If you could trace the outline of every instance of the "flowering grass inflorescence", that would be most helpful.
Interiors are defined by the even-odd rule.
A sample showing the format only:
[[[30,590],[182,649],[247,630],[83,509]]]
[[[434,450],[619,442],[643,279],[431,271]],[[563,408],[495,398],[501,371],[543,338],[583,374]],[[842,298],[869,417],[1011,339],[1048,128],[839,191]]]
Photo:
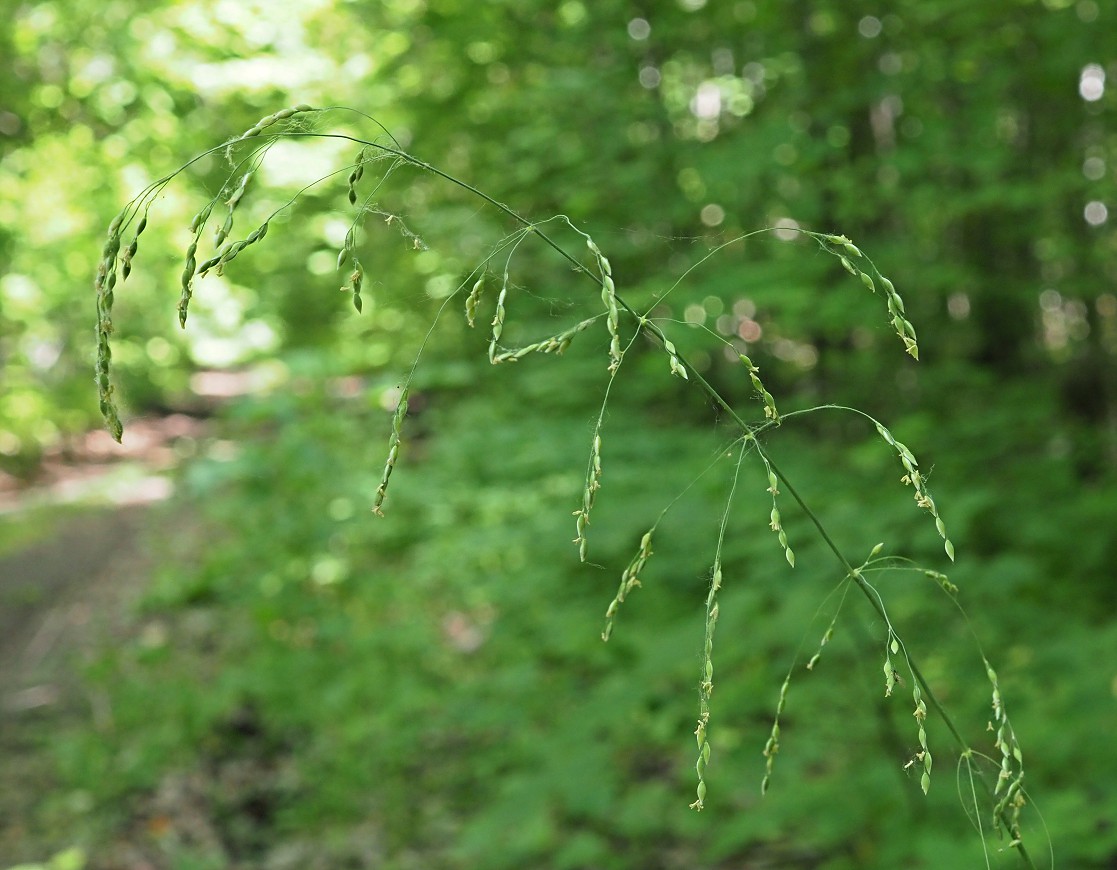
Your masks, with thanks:
[[[689,362],[651,312],[678,283],[660,295],[645,313],[634,309],[618,291],[612,265],[595,241],[564,216],[550,218],[583,237],[590,262],[564,248],[542,229],[550,221],[532,222],[476,188],[403,150],[383,127],[378,128],[391,144],[346,134],[309,131],[305,120],[348,108],[319,109],[301,103],[262,118],[237,137],[200,155],[142,191],[111,221],[94,284],[97,316],[96,377],[101,410],[111,435],[120,441],[123,428],[111,378],[111,345],[114,292],[131,271],[150,208],[165,186],[203,156],[223,151],[231,167],[226,184],[195,214],[185,254],[178,310],[184,327],[196,282],[210,272],[220,272],[245,250],[263,241],[275,216],[298,198],[298,192],[240,240],[230,241],[235,215],[271,145],[280,139],[319,136],[351,141],[360,148],[356,161],[338,171],[346,175],[345,200],[357,211],[338,253],[337,270],[352,266],[343,288],[359,313],[365,272],[357,253],[360,224],[369,214],[383,217],[421,250],[426,244],[395,215],[380,211],[371,199],[393,170],[407,165],[437,177],[477,197],[518,226],[461,285],[467,323],[474,326],[487,284],[492,283],[490,261],[499,253],[507,253],[494,306],[487,355],[490,363],[515,362],[535,353],[561,355],[574,338],[604,318],[608,342],[608,382],[591,437],[580,506],[574,511],[578,555],[585,562],[588,551],[587,527],[602,485],[604,425],[610,392],[638,338],[657,346],[668,357],[668,371],[704,393],[739,431],[730,452],[738,453],[718,531],[705,606],[705,626],[699,682],[697,798],[690,806],[700,811],[708,798],[707,774],[712,752],[710,729],[714,680],[714,638],[720,612],[719,594],[724,580],[723,545],[730,526],[738,480],[746,457],[755,455],[764,472],[771,497],[768,525],[776,534],[789,567],[797,564],[783,523],[788,499],[811,523],[842,569],[842,603],[850,590],[858,589],[886,626],[883,670],[887,697],[910,678],[919,750],[906,766],[919,765],[922,791],[931,788],[932,759],[925,723],[930,713],[935,713],[956,740],[960,756],[972,773],[975,753],[937,699],[888,615],[883,596],[866,578],[871,571],[905,569],[897,559],[878,558],[882,545],[874,547],[867,562],[856,568],[841,553],[818,518],[770,456],[760,437],[816,408],[783,413],[759,376],[759,367],[735,345],[730,345],[747,372],[750,387],[762,403],[764,419],[752,424]],[[501,345],[516,287],[510,276],[512,258],[521,242],[530,237],[543,243],[596,286],[602,308],[551,336],[513,349]],[[1009,831],[1020,857],[1031,866],[1021,835],[1020,813],[1024,803],[1022,752],[1004,709],[996,674],[982,657],[992,686],[996,747],[1001,753],[1000,774],[989,790],[995,824]],[[884,296],[889,322],[912,359],[920,357],[916,334],[892,281],[846,236],[801,230],[869,290]],[[917,505],[931,515],[951,561],[955,551],[914,454],[880,422],[856,409],[824,406],[861,415],[872,422],[881,438],[897,453],[904,470],[903,483],[912,487]],[[611,639],[620,606],[640,582],[652,554],[652,539],[667,508],[641,538],[637,551],[622,572],[617,592],[606,610],[602,640]],[[398,460],[411,387],[411,376],[402,384],[394,410],[383,473],[373,499],[373,512],[383,514],[391,475]],[[790,669],[779,690],[775,719],[763,751],[766,760],[762,791],[768,790],[780,744],[780,718],[785,711],[792,674]],[[200,256],[204,231],[217,204],[225,206],[223,222],[214,230],[212,254]],[[806,669],[814,670],[835,630],[839,615],[836,611]],[[368,169],[380,159],[388,162],[378,181],[367,191]],[[953,597],[958,590],[939,572],[920,568]],[[725,247],[755,234],[751,233],[717,246],[700,264]],[[134,225],[129,243],[122,248],[123,234]]]

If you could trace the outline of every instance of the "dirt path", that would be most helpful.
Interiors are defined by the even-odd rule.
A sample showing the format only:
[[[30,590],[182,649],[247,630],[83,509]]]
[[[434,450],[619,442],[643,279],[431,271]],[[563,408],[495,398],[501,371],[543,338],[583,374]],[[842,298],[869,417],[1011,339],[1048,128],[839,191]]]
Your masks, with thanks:
[[[134,605],[148,587],[155,560],[149,545],[163,509],[155,503],[169,496],[172,488],[168,474],[177,458],[171,446],[175,440],[197,432],[197,427],[181,416],[143,422],[125,450],[116,450],[101,433],[91,433],[76,455],[46,463],[34,488],[0,487],[0,868],[48,858],[53,850],[71,845],[66,831],[51,830],[46,805],[59,799],[51,742],[71,728],[91,728],[100,715],[97,698],[90,694],[81,675],[83,664],[133,625]]]
[[[203,422],[181,413],[141,420],[130,424],[123,446],[113,442],[105,432],[94,431],[67,445],[65,453],[46,456],[33,486],[23,488],[0,474],[0,693],[0,709],[11,709],[13,685],[26,682],[42,659],[88,621],[93,613],[85,599],[92,595],[104,602],[113,600],[115,585],[110,577],[104,577],[104,590],[96,582],[116,560],[132,551],[149,505],[170,497],[172,486],[169,475],[180,459],[173,445],[202,436]]]
[[[42,810],[45,803],[58,798],[56,776],[50,741],[71,727],[90,727],[98,716],[97,699],[88,694],[81,676],[82,664],[126,622],[136,599],[146,589],[152,565],[150,555],[141,544],[151,508],[136,505],[84,510],[63,520],[48,536],[0,558],[0,784],[0,866],[47,858],[52,850],[73,844],[59,841],[66,833],[51,829]]]
[[[88,622],[92,614],[89,598],[97,592],[90,581],[102,574],[114,556],[128,551],[133,547],[144,507],[131,506],[84,511],[60,521],[55,530],[45,538],[0,557],[0,689],[3,693],[2,705],[5,710],[18,709],[21,705],[10,693],[34,680],[37,669],[61,643],[65,645],[66,635]]]

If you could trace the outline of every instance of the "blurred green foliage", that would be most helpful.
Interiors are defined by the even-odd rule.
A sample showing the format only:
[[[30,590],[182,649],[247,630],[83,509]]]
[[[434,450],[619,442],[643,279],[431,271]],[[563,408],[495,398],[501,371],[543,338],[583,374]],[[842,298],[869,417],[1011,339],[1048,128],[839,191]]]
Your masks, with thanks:
[[[383,521],[370,518],[394,393],[445,298],[511,226],[434,177],[406,169],[392,176],[377,202],[423,239],[422,249],[374,215],[364,223],[365,313],[354,316],[332,269],[348,221],[343,174],[312,190],[222,277],[200,281],[188,330],[176,329],[174,303],[190,217],[223,181],[221,159],[202,160],[156,204],[134,274],[118,295],[114,359],[133,415],[190,405],[189,376],[199,368],[279,360],[280,389],[236,406],[219,427],[238,447],[186,467],[166,561],[141,616],[152,630],[106,654],[89,679],[111,698],[112,724],[58,741],[63,791],[44,806],[68,846],[77,832],[95,846],[142,818],[154,853],[175,868],[258,862],[278,843],[311,842],[319,866],[458,867],[976,866],[982,851],[954,792],[945,734],[930,726],[938,776],[927,800],[901,767],[917,746],[906,699],[881,700],[879,624],[852,605],[816,671],[794,679],[772,793],[760,801],[761,750],[780,684],[798,649],[808,658],[828,621],[814,616],[837,581],[802,521],[784,514],[800,566],[789,573],[767,524],[762,472],[745,481],[727,545],[708,812],[688,814],[702,601],[729,471],[720,463],[676,507],[608,646],[597,639],[601,615],[645,528],[727,443],[712,411],[654,355],[635,350],[612,400],[589,569],[578,567],[569,539],[606,359],[602,330],[580,337],[564,360],[534,359],[493,371],[482,365],[487,336],[443,315],[417,372],[405,447]],[[901,0],[883,10],[844,2],[506,3],[420,2],[74,4],[12,4],[0,80],[0,465],[23,476],[95,422],[91,282],[105,225],[141,187],[283,106],[347,104],[372,113],[410,150],[535,219],[566,212],[607,252],[624,296],[645,306],[720,242],[767,224],[847,233],[896,283],[921,334],[922,363],[904,359],[874,299],[807,245],[771,237],[731,247],[690,273],[656,313],[742,341],[784,410],[835,400],[876,414],[922,458],[960,557],[950,576],[997,671],[1027,758],[1028,779],[1063,866],[1106,867],[1117,854],[1113,809],[1117,558],[1117,235],[1113,232],[1117,19],[1102,2]],[[865,426],[828,412],[784,428],[770,446],[846,551],[865,554],[876,541],[941,568],[939,543],[897,483],[894,459]],[[932,683],[977,742],[988,717],[989,689],[967,628],[934,585],[897,572],[880,583]],[[518,253],[509,342],[555,333],[595,304],[564,265],[537,245]],[[291,146],[245,202],[263,215],[304,183],[357,157],[342,148]],[[152,799],[181,771],[205,771],[202,799],[220,830],[210,840],[152,816]],[[747,381],[696,328],[671,335],[722,393],[756,412]],[[1044,857],[1039,821],[1029,818],[1034,856]]]
[[[81,870],[85,865],[85,856],[83,850],[76,848],[71,848],[55,855],[46,863],[24,864],[12,866],[9,870]]]

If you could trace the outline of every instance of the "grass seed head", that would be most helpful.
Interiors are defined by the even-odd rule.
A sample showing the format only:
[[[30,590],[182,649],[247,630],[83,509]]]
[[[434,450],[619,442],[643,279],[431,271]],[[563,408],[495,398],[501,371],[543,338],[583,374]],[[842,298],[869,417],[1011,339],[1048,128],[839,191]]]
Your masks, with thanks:
[[[304,103],[295,106],[283,109],[262,118],[240,136],[240,141],[258,136],[266,129],[283,120],[289,119],[297,114],[315,111],[313,107]]]
[[[363,304],[361,294],[364,273],[363,266],[359,260],[354,256],[353,259],[354,268],[348,278],[347,283],[340,288],[342,292],[349,292],[352,296],[352,302],[357,312],[361,313],[363,309]]]
[[[480,300],[484,287],[484,282],[485,278],[483,274],[477,280],[466,300],[465,305],[465,315],[468,324],[471,328],[475,326],[475,322],[476,310]]]
[[[500,361],[497,354],[498,343],[503,331],[503,327],[506,315],[506,311],[504,303],[507,293],[507,281],[502,287],[498,297],[493,320],[491,324],[492,330],[489,348],[489,357],[490,363],[495,364]]]
[[[364,168],[365,152],[363,148],[358,158],[358,162],[348,176],[348,200],[351,205],[356,205],[357,199],[356,184],[362,179],[364,172]]]
[[[377,516],[383,516],[382,506],[385,498],[390,478],[398,457],[403,422],[408,410],[408,398],[409,390],[405,387],[399,397],[392,421],[392,432],[389,438],[388,453],[381,479],[375,495],[372,510]]]
[[[123,428],[114,398],[114,392],[110,376],[112,352],[110,340],[113,330],[111,314],[115,299],[113,291],[117,281],[118,257],[121,245],[121,235],[128,209],[116,214],[109,226],[100,261],[94,280],[97,318],[95,334],[96,340],[95,381],[97,386],[99,409],[107,428],[114,440],[121,441]],[[126,268],[134,251],[133,249],[125,261]]]

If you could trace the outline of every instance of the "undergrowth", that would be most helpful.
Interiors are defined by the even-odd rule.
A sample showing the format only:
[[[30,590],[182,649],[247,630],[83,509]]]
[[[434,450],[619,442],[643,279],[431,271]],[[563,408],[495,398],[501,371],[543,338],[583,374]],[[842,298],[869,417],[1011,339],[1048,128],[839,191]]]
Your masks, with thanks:
[[[462,180],[409,153],[374,119],[342,107],[318,109],[303,104],[266,116],[241,135],[198,156],[142,191],[111,221],[95,283],[97,319],[96,379],[102,413],[113,438],[122,439],[123,425],[111,375],[114,299],[131,271],[150,212],[167,185],[204,156],[221,155],[230,166],[224,184],[193,218],[180,281],[179,322],[185,328],[196,286],[208,273],[221,274],[240,254],[264,241],[272,223],[309,189],[300,190],[237,238],[236,219],[272,146],[282,140],[335,140],[353,145],[353,161],[309,185],[337,184],[353,215],[336,260],[356,312],[362,312],[367,278],[360,241],[372,217],[394,228],[418,251],[427,244],[401,218],[379,204],[381,187],[394,173],[408,168],[433,175],[479,199],[512,227],[445,298],[434,323],[459,303],[470,328],[488,321],[487,358],[492,365],[513,363],[535,354],[559,356],[584,334],[596,329],[606,349],[600,361],[608,377],[590,434],[580,499],[573,512],[573,542],[581,562],[587,562],[598,495],[607,480],[611,399],[622,389],[628,361],[650,353],[661,355],[663,370],[703,394],[735,432],[715,453],[702,475],[725,474],[729,488],[712,538],[698,681],[696,792],[691,808],[702,811],[716,777],[715,646],[724,589],[749,579],[726,574],[723,554],[740,489],[751,486],[742,470],[755,464],[766,486],[766,522],[790,570],[796,568],[798,540],[789,535],[784,516],[792,511],[807,521],[796,532],[811,528],[835,564],[838,585],[821,597],[830,622],[822,633],[789,667],[779,691],[764,757],[763,793],[776,781],[784,720],[795,674],[826,667],[826,647],[849,621],[853,631],[872,631],[845,614],[852,597],[864,599],[879,625],[875,665],[883,698],[908,697],[914,750],[902,765],[928,794],[949,751],[930,741],[928,719],[937,719],[953,743],[959,799],[984,844],[997,836],[1014,849],[1025,866],[1036,866],[1023,840],[1022,812],[1031,803],[1025,785],[1024,758],[992,664],[978,645],[991,696],[992,750],[981,752],[942,704],[905,639],[905,628],[893,620],[880,580],[899,571],[934,584],[966,621],[957,589],[944,574],[873,545],[862,559],[852,558],[838,547],[822,520],[773,457],[768,444],[809,415],[844,413],[862,421],[894,456],[901,481],[936,532],[950,561],[955,550],[916,454],[876,418],[854,408],[830,405],[788,411],[780,408],[744,344],[710,333],[720,352],[737,362],[763,416],[753,421],[712,385],[677,346],[679,324],[662,314],[665,300],[698,268],[725,249],[774,230],[763,229],[724,242],[640,308],[626,300],[623,280],[597,242],[565,214],[532,221]],[[505,341],[523,291],[516,265],[518,252],[528,243],[541,244],[584,281],[597,310],[533,341],[510,347]],[[862,250],[842,234],[795,229],[850,274],[855,284],[882,299],[882,315],[912,360],[920,358],[917,335],[895,286]],[[435,325],[396,392],[385,461],[377,485],[367,495],[372,512],[382,516],[391,506],[391,481],[405,445],[415,375]],[[624,605],[651,568],[659,526],[679,501],[677,497],[649,521],[605,611],[603,642],[617,634]],[[345,117],[376,126],[375,139],[363,139],[346,128],[326,129],[326,121]]]

